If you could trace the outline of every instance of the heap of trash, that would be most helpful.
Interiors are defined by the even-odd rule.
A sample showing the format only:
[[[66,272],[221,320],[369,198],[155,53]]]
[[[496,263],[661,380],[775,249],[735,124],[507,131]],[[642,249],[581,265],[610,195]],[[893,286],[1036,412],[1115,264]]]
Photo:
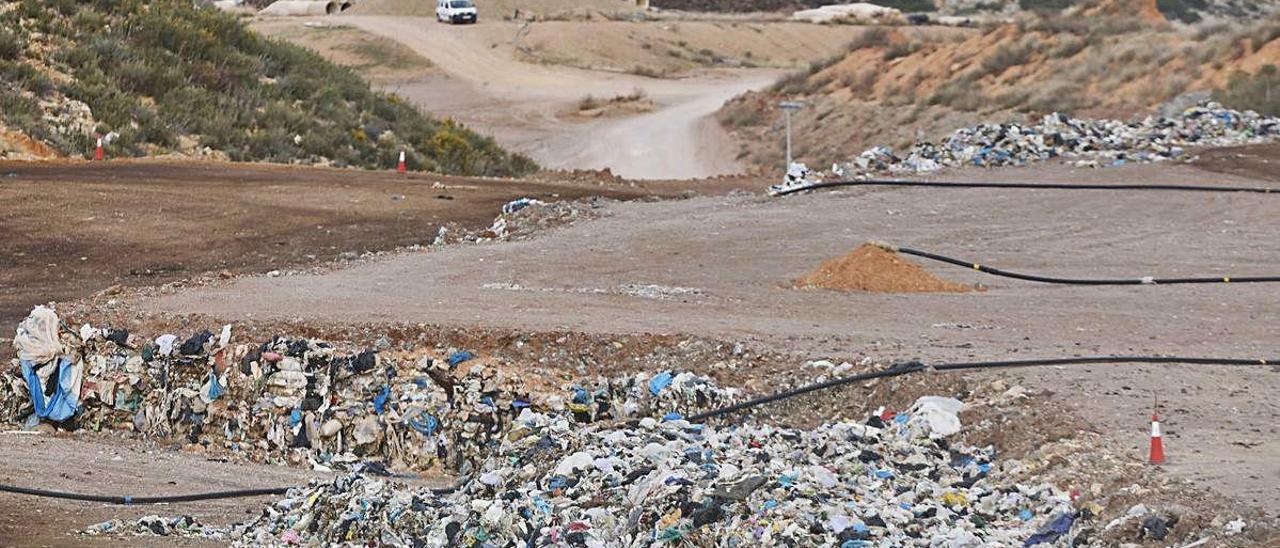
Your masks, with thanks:
[[[451,492],[411,486],[377,474],[358,472],[293,490],[254,519],[225,528],[204,526],[186,517],[107,522],[88,527],[87,534],[169,534],[231,540],[237,545],[330,545],[354,542],[404,546],[644,546],[686,543],[696,546],[1027,546],[1068,542],[1098,527],[1093,512],[1053,485],[1020,483],[1013,478],[1023,466],[1016,460],[999,460],[992,449],[970,447],[947,439],[961,429],[957,414],[964,405],[955,399],[926,396],[905,412],[881,414],[802,431],[759,423],[724,427],[692,423],[679,418],[581,424],[573,412],[522,410],[478,472]]]
[[[512,421],[527,409],[562,410],[578,421],[589,422],[697,412],[733,403],[738,391],[717,387],[707,379],[687,372],[668,371],[615,378],[596,378],[541,394],[529,394],[522,379],[499,364],[460,349],[401,352],[391,349],[351,349],[315,339],[278,337],[257,345],[234,344],[231,325],[182,337],[167,333],[153,339],[118,329],[92,327],[66,328],[52,309],[38,306],[19,328],[14,343],[19,355],[14,367],[0,373],[0,419],[34,428],[47,421],[63,428],[130,432],[148,439],[196,444],[254,461],[306,465],[319,469],[344,469],[368,461],[416,471],[439,469],[468,473],[494,450]]]
[[[527,197],[513,200],[503,205],[500,214],[496,216],[490,226],[482,229],[468,229],[456,223],[441,226],[432,242],[433,247],[466,242],[506,241],[523,238],[548,229],[572,224],[578,221],[594,219],[602,215],[602,209],[610,200],[596,197],[572,201],[547,202]]]
[[[983,124],[958,130],[939,143],[919,142],[901,155],[884,146],[871,147],[850,162],[833,164],[830,175],[842,179],[864,179],[876,174],[911,175],[964,166],[994,167],[1015,166],[1058,158],[1074,158],[1078,167],[1116,166],[1131,162],[1148,163],[1188,158],[1188,147],[1227,146],[1266,142],[1280,138],[1280,118],[1260,115],[1256,112],[1231,110],[1213,102],[1203,102],[1174,117],[1149,116],[1138,122],[1126,122],[1110,119],[1082,119],[1059,113],[1047,114],[1039,123],[1032,125],[1013,123]],[[798,164],[790,169],[782,184],[771,187],[771,191],[778,192],[815,184],[823,175]]]

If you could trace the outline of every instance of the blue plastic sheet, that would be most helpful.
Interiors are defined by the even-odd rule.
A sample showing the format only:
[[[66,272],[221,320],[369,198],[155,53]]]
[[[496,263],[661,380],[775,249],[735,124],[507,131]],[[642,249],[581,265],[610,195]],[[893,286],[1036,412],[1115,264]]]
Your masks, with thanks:
[[[375,412],[380,415],[384,413],[386,409],[386,404],[390,395],[390,389],[389,385],[385,385],[379,393],[374,397],[373,401]]]
[[[409,419],[408,424],[417,431],[429,436],[433,434],[438,428],[439,424],[437,419],[424,411],[416,417]]]
[[[655,396],[671,385],[673,377],[670,372],[662,372],[651,379],[649,383],[650,392]]]
[[[455,367],[463,362],[468,361],[474,358],[474,355],[468,351],[458,351],[450,355],[447,361],[451,367]]]
[[[1024,547],[1030,547],[1039,544],[1051,544],[1057,541],[1061,537],[1069,532],[1074,522],[1075,518],[1074,514],[1068,512],[1059,514],[1049,522],[1043,526],[1033,535],[1025,541]]]
[[[224,393],[224,389],[222,387],[216,374],[211,370],[209,377],[209,381],[211,385],[209,393],[209,398],[212,400],[216,400]]]
[[[72,373],[72,362],[65,357],[58,361],[57,370],[58,379],[55,392],[46,399],[40,379],[36,372],[36,368],[32,362],[24,360],[20,362],[21,369],[28,386],[31,401],[38,417],[59,421],[65,420],[75,414],[78,408],[79,393],[75,393],[74,380]]]

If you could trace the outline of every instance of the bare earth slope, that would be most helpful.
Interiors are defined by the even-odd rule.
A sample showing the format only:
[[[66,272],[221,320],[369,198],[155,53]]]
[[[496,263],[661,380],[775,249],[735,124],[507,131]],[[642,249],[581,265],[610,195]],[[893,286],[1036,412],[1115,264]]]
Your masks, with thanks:
[[[1271,221],[1280,210],[1280,201],[1268,196],[1045,191],[860,190],[777,199],[740,197],[619,205],[610,217],[565,228],[529,241],[456,247],[402,256],[328,274],[273,279],[251,278],[155,299],[143,305],[155,311],[324,322],[422,322],[548,331],[689,333],[761,341],[807,356],[948,359],[1035,357],[1089,354],[1170,354],[1274,358],[1274,325],[1280,320],[1273,286],[1245,285],[1092,288],[1049,286],[991,278],[953,267],[925,266],[955,282],[988,284],[986,293],[894,295],[793,290],[790,281],[863,241],[875,239],[956,255],[1011,269],[1068,276],[1221,275],[1275,274],[1280,268],[1280,227]],[[1168,408],[1169,445],[1178,447],[1172,471],[1276,512],[1280,448],[1274,428],[1280,415],[1275,399],[1255,396],[1280,390],[1280,376],[1263,368],[1229,375],[1213,369],[1126,367],[1122,369],[1074,368],[1019,374],[1033,384],[1057,392],[1064,401],[1129,443],[1137,460],[1145,449],[1145,417],[1155,390]],[[1113,181],[1255,183],[1186,166],[1139,166],[1091,171],[1044,165],[1038,168],[956,174],[962,179],[1104,182]],[[617,290],[637,284],[663,286],[643,297]]]

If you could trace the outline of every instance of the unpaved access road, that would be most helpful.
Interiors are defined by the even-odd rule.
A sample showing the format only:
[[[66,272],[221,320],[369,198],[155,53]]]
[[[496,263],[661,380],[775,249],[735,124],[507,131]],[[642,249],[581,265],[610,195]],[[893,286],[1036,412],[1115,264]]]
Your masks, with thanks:
[[[671,179],[698,178],[739,172],[743,167],[736,161],[731,137],[710,117],[726,101],[744,92],[765,87],[782,73],[775,69],[742,69],[707,72],[681,79],[657,79],[628,74],[528,63],[515,60],[509,41],[519,27],[511,23],[483,21],[476,26],[439,25],[431,18],[372,16],[342,16],[339,21],[401,42],[432,62],[444,75],[389,87],[435,115],[454,118],[492,137],[504,146],[530,155],[544,166],[555,169],[609,169],[622,176],[635,179]],[[606,118],[588,121],[566,120],[561,114],[587,95],[603,99],[628,94],[641,89],[659,106],[655,111],[623,118]]]
[[[268,165],[142,160],[138,161],[25,163],[0,161],[0,324],[12,328],[36,304],[88,296],[118,283],[127,286],[156,285],[209,272],[261,272],[303,264],[325,263],[345,254],[360,254],[431,242],[440,227],[453,222],[468,228],[487,227],[506,202],[520,197],[565,200],[596,196],[626,199],[654,196],[677,196],[686,191],[722,192],[739,183],[729,180],[701,183],[586,184],[475,178]],[[9,337],[0,337],[0,360],[9,358]]]
[[[490,326],[535,331],[687,333],[759,342],[806,357],[948,360],[1129,354],[1275,358],[1280,311],[1275,285],[1076,287],[1043,285],[989,277],[960,268],[927,264],[927,268],[950,280],[987,284],[986,292],[896,295],[794,290],[790,281],[867,240],[876,239],[952,255],[1014,270],[1074,277],[1207,276],[1273,275],[1280,271],[1280,198],[1268,195],[1074,191],[875,189],[826,192],[775,199],[760,197],[707,197],[675,202],[618,204],[611,216],[552,231],[528,241],[460,246],[396,257],[321,275],[242,279],[141,302],[153,311],[206,314],[221,318],[298,319],[320,323],[392,322]],[[1167,416],[1172,471],[1274,512],[1280,511],[1279,371],[1265,367],[1229,370],[1197,367],[1121,366],[1062,368],[1017,373],[1023,383],[1049,390],[1098,428],[1129,443],[1134,459],[1143,459],[1152,399],[1158,394]],[[1254,180],[1177,165],[1149,165],[1097,170],[1055,166],[948,174],[959,180],[1002,180],[1259,184]],[[633,284],[656,284],[668,289],[635,292]]]

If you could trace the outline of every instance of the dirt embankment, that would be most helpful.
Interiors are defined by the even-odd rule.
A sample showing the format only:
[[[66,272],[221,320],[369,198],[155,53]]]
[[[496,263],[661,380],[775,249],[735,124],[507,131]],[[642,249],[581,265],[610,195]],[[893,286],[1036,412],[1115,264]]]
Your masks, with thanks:
[[[735,185],[734,181],[631,184],[460,178],[434,175],[207,162],[116,161],[101,163],[44,163],[0,162],[0,203],[7,204],[0,220],[0,252],[0,325],[14,326],[34,304],[84,297],[119,283],[126,286],[156,285],[209,272],[249,273],[330,261],[399,247],[430,243],[442,225],[476,228],[490,225],[505,202],[525,196],[551,201],[597,196],[625,199],[649,196],[680,196],[684,191],[721,192]]]
[[[848,53],[786,78],[768,91],[745,94],[721,109],[718,120],[736,134],[747,162],[767,165],[783,155],[776,128],[782,114],[773,106],[781,99],[801,99],[810,105],[793,116],[797,160],[820,166],[851,158],[874,144],[901,148],[920,139],[934,140],[958,128],[978,123],[1032,117],[1057,111],[1083,116],[1126,118],[1154,112],[1167,104],[1176,109],[1194,103],[1193,92],[1203,98],[1226,84],[1237,70],[1252,73],[1280,59],[1280,16],[1261,21],[1182,27],[1153,23],[1138,17],[1030,17],[968,37],[947,42],[924,43],[894,30],[882,31],[850,45]]]

